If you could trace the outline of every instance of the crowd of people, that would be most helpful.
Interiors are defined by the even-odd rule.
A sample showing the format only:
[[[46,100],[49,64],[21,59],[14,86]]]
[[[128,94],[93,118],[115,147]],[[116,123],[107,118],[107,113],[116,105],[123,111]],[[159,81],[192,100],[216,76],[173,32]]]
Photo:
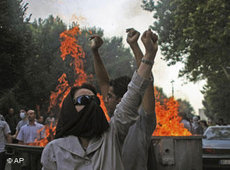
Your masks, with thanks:
[[[8,143],[23,144],[27,145],[34,142],[36,138],[38,141],[44,137],[44,125],[50,125],[52,122],[55,126],[55,118],[53,114],[49,114],[49,115],[44,122],[40,117],[42,116],[40,116],[36,117],[36,114],[34,110],[30,110],[21,109],[18,114],[15,114],[14,109],[9,107],[8,112],[8,113],[4,116],[0,114],[0,169],[3,170],[5,169],[5,166],[7,157],[5,153],[5,146],[6,142]]]
[[[228,124],[225,124],[223,119],[222,118],[218,119],[218,121],[216,123],[214,122],[210,119],[207,120],[209,121],[203,120],[201,120],[199,115],[198,117],[197,115],[192,117],[192,119],[188,119],[185,115],[184,117],[182,113],[180,116],[182,116],[182,120],[181,123],[183,123],[185,128],[189,130],[193,135],[203,135],[206,130],[209,126],[223,126]]]

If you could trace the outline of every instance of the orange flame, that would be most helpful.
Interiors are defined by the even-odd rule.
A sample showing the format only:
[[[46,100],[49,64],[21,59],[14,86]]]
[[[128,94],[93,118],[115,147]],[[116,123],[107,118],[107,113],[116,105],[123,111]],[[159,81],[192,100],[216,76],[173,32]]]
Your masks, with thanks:
[[[83,59],[85,58],[85,54],[81,46],[79,45],[78,44],[78,40],[75,38],[82,33],[81,32],[78,26],[77,26],[73,28],[65,31],[60,34],[60,38],[62,39],[61,44],[60,50],[62,54],[61,55],[62,60],[64,61],[69,54],[73,59],[73,60],[69,65],[74,67],[74,71],[77,77],[74,82],[73,86],[79,86],[83,84],[85,82],[93,76],[89,75],[89,77],[84,71],[84,66]],[[58,105],[60,109],[61,107],[63,102],[66,96],[67,96],[71,89],[71,84],[70,86],[67,80],[67,76],[64,72],[61,77],[58,80],[59,83],[55,89],[55,92],[51,92],[50,99],[50,104],[48,110],[49,111],[54,107]],[[39,130],[38,133],[40,133],[45,127],[45,136],[46,137],[41,140],[35,140],[35,142],[28,145],[39,146],[45,146],[50,141],[54,139],[56,127],[46,125],[43,129]],[[107,119],[108,120],[110,120],[101,95],[98,94],[99,99],[100,98],[101,102],[101,106],[104,112]],[[92,34],[91,30],[89,33]]]
[[[42,128],[37,131],[38,135],[39,134],[43,133],[41,132],[44,131],[44,138],[43,138],[39,140],[40,139],[34,139],[36,140],[32,143],[30,143],[27,145],[34,146],[39,146],[43,147],[47,145],[49,142],[53,140],[56,132],[56,126],[53,126],[52,123],[50,125],[46,125]]]
[[[156,101],[155,106],[157,121],[157,126],[153,134],[153,136],[188,136],[193,135],[185,128],[184,127],[182,123],[180,123],[182,118],[179,115],[178,117],[178,113],[179,103],[172,97],[168,99],[164,99],[164,103],[162,105],[159,100],[160,96],[158,92],[154,92],[156,93]]]
[[[91,78],[91,76],[87,76],[87,75],[84,71],[84,66],[83,59],[85,58],[85,54],[81,46],[79,44],[78,46],[78,41],[76,37],[81,34],[81,32],[78,26],[77,26],[73,28],[65,31],[60,34],[60,38],[62,39],[60,50],[62,54],[61,53],[61,57],[64,61],[66,57],[70,55],[73,59],[73,61],[69,65],[74,67],[74,71],[77,77],[74,82],[73,86],[78,86],[82,85],[82,83],[86,82],[88,78]],[[67,96],[71,89],[71,87],[66,79],[67,77],[65,73],[63,73],[63,75],[58,79],[59,85],[56,87],[55,92],[51,92],[50,99],[50,104],[48,110],[50,111],[52,107],[56,106],[58,104],[60,108],[66,96]]]
[[[96,95],[99,97],[99,98],[101,102],[101,104],[100,105],[105,114],[107,121],[110,121],[110,117],[109,116],[106,108],[103,100],[103,96],[99,94]]]

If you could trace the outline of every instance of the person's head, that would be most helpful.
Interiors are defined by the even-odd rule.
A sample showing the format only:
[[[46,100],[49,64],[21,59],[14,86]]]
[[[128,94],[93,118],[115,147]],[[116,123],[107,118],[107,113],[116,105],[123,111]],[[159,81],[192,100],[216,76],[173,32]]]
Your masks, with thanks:
[[[122,76],[110,81],[110,85],[108,93],[108,95],[105,100],[105,105],[108,111],[109,116],[112,117],[115,110],[116,106],[121,100],[121,99],[123,96],[127,91],[128,85],[131,79],[127,76]]]
[[[77,87],[73,89],[73,98],[76,102],[77,100],[80,96],[95,96],[97,95],[96,90],[93,86],[86,84],[82,85],[81,87]],[[79,112],[87,105],[76,104],[75,107],[77,111],[78,112]],[[83,98],[82,100],[84,100]]]
[[[213,126],[214,124],[211,118],[208,118],[207,124],[210,126]]]
[[[109,125],[106,119],[103,111],[100,106],[100,99],[96,96],[97,94],[96,89],[92,85],[88,84],[84,84],[81,86],[73,87],[68,95],[65,99],[61,108],[61,112],[57,126],[56,134],[55,138],[58,138],[71,135],[88,138],[97,137],[101,136],[103,132],[105,132],[109,126]]]
[[[27,113],[29,122],[34,122],[36,118],[36,115],[34,110],[28,110]]]
[[[179,108],[179,112],[178,115],[184,120],[185,120],[189,121],[189,119],[186,113],[182,111],[181,112]]]
[[[14,113],[14,109],[13,108],[9,108],[8,113],[11,115],[15,114]]]
[[[223,118],[219,118],[216,124],[222,126],[220,125],[224,125],[224,121]]]
[[[199,119],[197,116],[193,116],[193,122],[197,122]]]
[[[193,116],[193,121],[192,119],[193,123],[193,124],[198,125],[199,124],[198,120],[199,122],[199,118],[197,116]]]
[[[200,124],[203,128],[207,128],[208,126],[207,122],[204,120],[200,120],[200,122],[199,120]]]
[[[38,123],[39,123],[43,124],[44,120],[44,117],[43,116],[39,116],[38,121],[37,119]]]
[[[5,120],[2,114],[0,114],[0,119],[1,121],[5,121]]]
[[[19,113],[21,119],[24,119],[22,120],[26,119],[27,115],[25,109],[21,109]]]

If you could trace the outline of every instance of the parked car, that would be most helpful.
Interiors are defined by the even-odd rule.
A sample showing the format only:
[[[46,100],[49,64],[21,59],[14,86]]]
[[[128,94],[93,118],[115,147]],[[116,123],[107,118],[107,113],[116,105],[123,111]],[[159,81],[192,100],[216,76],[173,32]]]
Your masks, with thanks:
[[[203,160],[203,164],[204,170],[220,170],[218,169],[225,170],[230,170],[230,126],[211,126],[207,128],[208,129],[204,132],[204,136],[202,140],[203,150],[203,156],[202,154]]]

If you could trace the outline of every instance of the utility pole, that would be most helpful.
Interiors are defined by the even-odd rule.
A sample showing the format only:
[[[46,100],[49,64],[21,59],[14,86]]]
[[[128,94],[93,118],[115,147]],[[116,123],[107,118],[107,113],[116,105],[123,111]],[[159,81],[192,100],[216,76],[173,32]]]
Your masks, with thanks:
[[[174,97],[174,88],[173,83],[176,81],[172,80],[171,82],[172,86],[172,97]]]

